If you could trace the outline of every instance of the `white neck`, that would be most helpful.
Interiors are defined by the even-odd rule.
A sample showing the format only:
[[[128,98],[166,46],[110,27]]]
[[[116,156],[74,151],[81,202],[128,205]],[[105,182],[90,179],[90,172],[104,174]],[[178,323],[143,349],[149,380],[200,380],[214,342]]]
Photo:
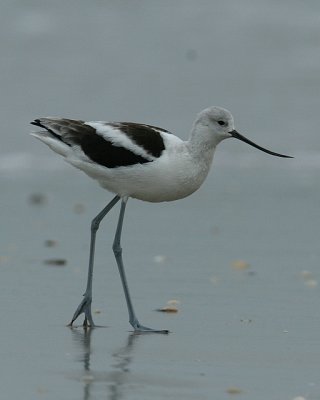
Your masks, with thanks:
[[[206,153],[210,157],[212,157],[216,147],[220,142],[222,138],[212,132],[208,125],[201,123],[201,121],[196,121],[193,126],[188,143],[189,148],[191,153],[196,157],[203,157]]]

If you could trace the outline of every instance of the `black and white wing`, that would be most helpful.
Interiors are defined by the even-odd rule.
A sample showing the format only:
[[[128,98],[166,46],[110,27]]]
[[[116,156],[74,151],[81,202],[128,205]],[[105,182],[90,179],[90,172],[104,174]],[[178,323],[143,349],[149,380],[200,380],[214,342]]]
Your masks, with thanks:
[[[30,123],[45,130],[32,134],[47,144],[55,151],[64,156],[68,156],[72,150],[76,153],[78,157],[82,155],[92,162],[110,168],[140,164],[151,162],[160,157],[165,148],[164,136],[170,133],[163,129],[150,125],[127,122],[85,122],[80,120],[76,120],[57,118],[39,118]]]

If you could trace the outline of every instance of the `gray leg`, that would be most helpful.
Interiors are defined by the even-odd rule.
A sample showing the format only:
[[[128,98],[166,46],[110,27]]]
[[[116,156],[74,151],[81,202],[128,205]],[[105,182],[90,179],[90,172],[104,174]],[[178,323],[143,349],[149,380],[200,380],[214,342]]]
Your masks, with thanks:
[[[121,207],[118,222],[115,236],[113,245],[113,249],[120,275],[126,300],[129,316],[129,321],[132,326],[137,333],[142,332],[167,333],[170,331],[166,330],[155,330],[144,326],[140,324],[135,314],[132,303],[130,295],[126,277],[122,258],[121,237],[124,216],[127,202],[128,198],[123,198],[121,203]]]
[[[85,318],[83,324],[85,327],[89,325],[89,326],[94,327],[95,325],[93,321],[91,312],[92,294],[92,284],[93,270],[94,260],[95,246],[96,234],[99,228],[100,223],[107,214],[120,199],[120,198],[117,194],[111,201],[92,221],[91,226],[91,234],[90,249],[89,264],[87,281],[87,285],[83,300],[79,305],[75,312],[69,325],[72,326],[73,322],[83,313],[85,314]]]

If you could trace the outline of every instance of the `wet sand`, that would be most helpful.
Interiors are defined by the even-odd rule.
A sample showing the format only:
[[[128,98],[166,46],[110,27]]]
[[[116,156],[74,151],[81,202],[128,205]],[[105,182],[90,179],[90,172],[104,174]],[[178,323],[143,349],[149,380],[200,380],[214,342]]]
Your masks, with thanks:
[[[15,2],[4,0],[0,15],[1,75],[0,114],[1,118],[0,175],[1,228],[0,253],[0,298],[1,320],[0,365],[1,399],[112,399],[178,399],[315,400],[320,398],[319,227],[319,65],[319,2],[286,1],[281,3],[242,1],[218,3],[207,0],[196,2],[175,1],[148,2],[21,1]],[[149,204],[129,200],[123,234],[124,258],[134,304],[141,323],[152,327],[171,330],[169,335],[133,335],[130,329],[122,288],[111,248],[118,210],[114,210],[101,225],[97,241],[93,306],[95,323],[101,328],[84,331],[81,326],[71,329],[66,327],[82,297],[86,280],[91,220],[112,197],[82,173],[67,165],[47,148],[29,136],[29,121],[40,116],[54,115],[91,120],[123,120],[150,123],[170,130],[185,139],[196,113],[208,105],[220,105],[232,110],[239,131],[261,145],[295,157],[294,161],[276,159],[236,141],[224,141],[215,155],[214,168],[201,190],[187,199],[171,204]],[[168,313],[155,311],[173,305],[178,311]]]
[[[190,398],[208,399],[214,397],[227,398],[234,394],[248,399],[265,398],[292,398],[302,393],[318,394],[318,283],[316,235],[310,228],[315,210],[312,206],[315,188],[304,189],[305,202],[310,204],[302,214],[298,212],[300,205],[295,196],[288,198],[282,192],[297,190],[289,170],[236,171],[223,167],[210,176],[208,183],[199,193],[179,203],[152,205],[136,201],[129,202],[123,241],[125,262],[134,303],[141,322],[152,327],[171,330],[169,335],[133,335],[130,331],[124,298],[111,248],[112,238],[117,215],[115,211],[102,225],[98,237],[94,284],[94,320],[100,328],[84,331],[79,320],[73,330],[66,327],[85,287],[90,219],[110,196],[79,172],[70,170],[44,181],[26,179],[8,183],[2,199],[8,207],[8,213],[3,216],[4,226],[8,227],[1,253],[2,289],[2,388],[13,398],[100,398]],[[170,300],[176,300],[177,313],[156,312]],[[42,204],[29,202],[36,189],[40,190],[46,201]],[[75,213],[75,203],[83,204],[83,212]],[[64,265],[45,262],[57,259],[66,260]],[[309,218],[308,230],[302,225]]]

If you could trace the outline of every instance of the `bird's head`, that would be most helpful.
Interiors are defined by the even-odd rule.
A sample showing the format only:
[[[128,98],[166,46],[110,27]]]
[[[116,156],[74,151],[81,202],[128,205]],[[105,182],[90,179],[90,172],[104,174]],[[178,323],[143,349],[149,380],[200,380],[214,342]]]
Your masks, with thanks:
[[[286,158],[293,158],[293,157],[273,152],[258,145],[245,137],[235,130],[233,117],[231,113],[227,110],[223,108],[214,106],[215,107],[210,107],[200,112],[197,118],[196,122],[199,126],[206,127],[210,132],[214,140],[215,144],[217,144],[221,141],[228,138],[235,138],[248,144],[266,153],[270,154],[274,156]]]

